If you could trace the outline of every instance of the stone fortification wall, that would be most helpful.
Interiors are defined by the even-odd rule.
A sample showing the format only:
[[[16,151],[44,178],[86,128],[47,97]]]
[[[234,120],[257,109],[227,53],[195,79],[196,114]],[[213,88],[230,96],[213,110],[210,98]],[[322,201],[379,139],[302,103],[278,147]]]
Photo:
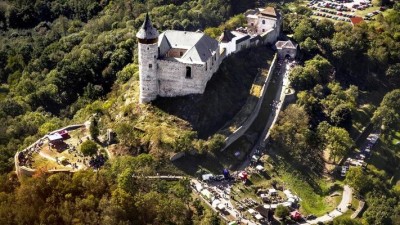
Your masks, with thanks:
[[[245,133],[252,124],[258,115],[263,101],[265,96],[266,91],[276,65],[277,61],[277,56],[276,53],[269,69],[267,77],[262,87],[261,95],[255,108],[253,112],[252,113],[242,125],[238,129],[234,131],[234,133],[229,136],[225,139],[225,147],[220,151],[223,151]]]
[[[166,60],[158,60],[159,94],[158,92],[159,96],[165,97],[169,97],[180,96],[189,94],[194,93],[203,93],[206,85],[207,80],[207,76],[204,65],[198,64],[192,64],[190,65],[179,62]],[[191,78],[186,78],[187,67],[191,67]],[[209,70],[208,73],[212,73]]]
[[[264,43],[267,44],[273,44],[277,41],[279,34],[276,29],[271,29],[269,30],[261,35],[260,35],[262,38]]]
[[[15,170],[18,177],[27,176],[32,176],[36,171],[36,169],[29,168],[23,165],[20,165],[19,159],[19,155],[22,153],[27,153],[31,151],[37,151],[38,147],[47,137],[47,135],[44,135],[44,136],[26,148],[21,151],[19,151],[15,154],[14,158]],[[63,130],[71,131],[69,130],[74,130],[78,128],[83,127],[86,125],[84,124],[77,124],[73,125],[70,125],[57,130],[53,131],[48,134],[52,134]],[[67,171],[71,172],[68,170],[51,170],[47,171],[52,173],[57,172],[63,172]]]

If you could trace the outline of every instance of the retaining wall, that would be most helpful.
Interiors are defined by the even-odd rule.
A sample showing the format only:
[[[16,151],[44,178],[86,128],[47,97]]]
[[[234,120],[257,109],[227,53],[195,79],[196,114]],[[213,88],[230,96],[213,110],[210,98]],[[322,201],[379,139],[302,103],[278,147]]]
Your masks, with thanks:
[[[230,135],[225,139],[225,147],[220,151],[223,151],[239,138],[247,131],[254,121],[258,115],[265,96],[267,88],[271,78],[277,62],[277,54],[275,54],[272,62],[268,72],[267,77],[262,87],[262,93],[259,99],[255,108],[252,113],[242,125]]]

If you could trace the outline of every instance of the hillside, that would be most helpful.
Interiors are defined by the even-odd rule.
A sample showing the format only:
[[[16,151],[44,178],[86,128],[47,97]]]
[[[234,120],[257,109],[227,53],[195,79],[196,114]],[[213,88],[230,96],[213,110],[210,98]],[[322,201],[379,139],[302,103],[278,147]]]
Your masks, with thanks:
[[[217,36],[223,28],[243,23],[243,16],[234,16],[248,9],[278,1],[253,0],[249,1],[235,0],[150,0],[146,1],[108,0],[79,1],[75,0],[7,0],[0,3],[0,224],[119,224],[191,224],[195,225],[226,224],[217,214],[192,191],[189,179],[173,181],[142,179],[160,174],[199,175],[210,172],[220,174],[223,168],[239,168],[247,158],[249,162],[257,135],[264,129],[274,94],[280,82],[267,92],[261,113],[244,136],[224,152],[220,151],[224,144],[224,135],[212,135],[239,111],[249,97],[251,85],[260,68],[270,66],[266,63],[271,55],[264,47],[248,50],[226,59],[215,76],[211,79],[204,95],[195,95],[171,99],[160,98],[152,104],[138,105],[139,86],[136,33],[148,10],[159,31],[174,29],[195,31],[199,29],[207,31]],[[350,213],[325,224],[381,224],[396,225],[400,219],[400,156],[399,152],[400,130],[400,4],[392,1],[378,0],[372,3],[386,5],[388,9],[376,16],[375,20],[355,26],[343,22],[333,23],[328,20],[316,20],[311,17],[312,11],[297,1],[279,2],[277,6],[284,15],[283,31],[299,44],[301,52],[298,56],[299,62],[288,76],[292,87],[297,93],[297,99],[280,112],[266,147],[256,154],[264,154],[257,163],[264,165],[265,173],[259,173],[249,166],[250,182],[247,186],[238,181],[235,190],[240,198],[253,197],[258,189],[276,186],[292,189],[302,200],[299,209],[304,214],[324,215],[335,207],[337,198],[329,197],[346,184],[350,185],[358,197],[366,202],[366,208],[360,218],[350,220]],[[95,125],[88,131],[102,152],[111,151],[111,157],[97,170],[90,169],[67,173],[48,174],[40,167],[32,177],[19,180],[13,170],[15,154],[51,131],[70,124],[83,122],[89,120]],[[371,148],[371,157],[366,159],[367,167],[352,166],[345,175],[341,175],[343,158],[358,156],[365,151],[366,139],[371,131],[379,133],[379,142]],[[111,146],[105,142],[107,129],[112,129],[116,135]],[[191,153],[173,163],[168,159],[179,152]]]

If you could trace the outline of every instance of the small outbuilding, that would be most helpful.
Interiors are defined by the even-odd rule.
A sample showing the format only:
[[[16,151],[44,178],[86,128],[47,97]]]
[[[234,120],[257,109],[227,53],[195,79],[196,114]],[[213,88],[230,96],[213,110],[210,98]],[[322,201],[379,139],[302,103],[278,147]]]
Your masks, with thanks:
[[[49,141],[49,142],[53,144],[58,143],[63,141],[63,138],[61,134],[57,133],[55,133],[47,135],[47,137]]]
[[[275,46],[278,54],[278,58],[282,59],[287,58],[295,59],[293,58],[295,58],[297,54],[298,44],[297,44],[290,40],[286,41],[280,41],[276,42]]]

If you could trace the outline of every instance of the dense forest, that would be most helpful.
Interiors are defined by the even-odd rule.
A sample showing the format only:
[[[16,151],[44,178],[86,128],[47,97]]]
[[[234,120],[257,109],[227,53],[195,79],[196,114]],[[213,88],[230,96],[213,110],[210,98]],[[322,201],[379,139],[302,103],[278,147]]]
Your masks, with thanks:
[[[89,1],[67,0],[7,0],[0,3],[0,124],[0,224],[220,224],[218,217],[191,196],[187,181],[167,183],[160,181],[131,180],[131,173],[151,174],[166,168],[162,152],[155,154],[136,154],[150,151],[140,146],[157,146],[161,151],[166,145],[144,135],[138,138],[137,130],[132,130],[131,122],[120,123],[115,127],[120,139],[120,144],[131,150],[136,156],[124,156],[110,161],[98,172],[83,171],[73,174],[60,174],[50,175],[39,171],[34,177],[20,182],[12,172],[14,154],[50,131],[73,122],[86,120],[93,112],[108,116],[113,113],[112,100],[123,94],[127,80],[137,80],[137,57],[135,34],[148,10],[158,30],[175,29],[195,31],[199,29],[212,31],[230,18],[250,8],[264,5],[265,1],[215,0],[141,0]],[[322,159],[321,152],[330,149],[329,160],[335,161],[347,155],[354,144],[353,131],[358,126],[357,111],[363,105],[376,109],[371,120],[376,128],[382,128],[382,141],[395,151],[400,151],[391,141],[400,124],[400,4],[396,3],[374,21],[353,27],[347,23],[333,23],[327,20],[316,21],[310,18],[311,12],[305,7],[290,8],[284,5],[278,6],[285,15],[284,32],[290,34],[300,44],[303,64],[295,68],[290,76],[293,87],[298,91],[298,101],[284,111],[273,134],[274,143],[280,146],[299,164],[317,174],[322,173],[323,165],[315,163],[315,159]],[[365,214],[365,224],[400,224],[400,190],[391,180],[399,165],[399,157],[395,154],[388,163],[393,170],[351,171],[346,180],[366,199],[369,206]],[[218,141],[198,142],[195,133],[188,131],[168,147],[189,149],[218,148]],[[375,94],[381,96],[377,101],[380,105],[376,107],[368,99]],[[138,115],[128,115],[127,120],[137,121]],[[190,130],[184,122],[170,121]],[[157,117],[166,116],[150,107]]]
[[[160,31],[168,29],[182,29],[194,31],[220,25],[234,15],[254,6],[252,1],[195,0],[189,1],[174,0],[128,1],[123,0],[111,1],[91,1],[10,0],[0,2],[0,123],[0,170],[1,174],[0,189],[0,224],[7,224],[219,224],[220,219],[197,200],[192,199],[187,181],[166,183],[161,181],[147,182],[140,180],[132,181],[131,177],[132,173],[148,174],[165,169],[161,160],[145,153],[135,157],[127,156],[110,161],[98,172],[83,171],[73,174],[60,174],[50,175],[39,171],[35,176],[20,182],[12,171],[14,154],[50,131],[76,121],[81,122],[88,119],[88,115],[97,112],[108,113],[112,103],[99,109],[99,102],[119,94],[119,89],[130,79],[137,80],[136,38],[135,33],[142,23],[146,12],[149,11],[154,23]],[[121,144],[130,148],[137,147],[138,143],[134,138],[129,124],[122,122],[115,128]],[[184,147],[177,142],[174,147]]]
[[[400,196],[397,172],[399,168],[400,159],[399,155],[400,147],[392,140],[399,129],[400,69],[400,4],[396,3],[393,7],[369,23],[363,23],[353,27],[349,24],[340,22],[334,24],[328,20],[315,20],[310,18],[311,11],[304,7],[298,7],[295,14],[287,14],[284,28],[300,45],[303,63],[292,70],[289,78],[292,86],[297,92],[297,102],[291,105],[281,114],[277,126],[273,128],[272,137],[273,143],[281,149],[304,170],[311,173],[322,174],[325,169],[324,162],[332,162],[347,157],[356,146],[357,137],[360,133],[359,124],[362,120],[365,126],[369,120],[374,129],[381,131],[381,146],[387,146],[374,154],[381,155],[385,158],[385,168],[379,168],[378,164],[373,161],[366,171],[359,168],[352,168],[344,181],[354,187],[358,194],[364,197],[368,205],[368,209],[364,212],[362,224],[398,224],[400,215]],[[361,119],[360,113],[369,116],[365,119]],[[359,224],[351,221],[343,224]]]

